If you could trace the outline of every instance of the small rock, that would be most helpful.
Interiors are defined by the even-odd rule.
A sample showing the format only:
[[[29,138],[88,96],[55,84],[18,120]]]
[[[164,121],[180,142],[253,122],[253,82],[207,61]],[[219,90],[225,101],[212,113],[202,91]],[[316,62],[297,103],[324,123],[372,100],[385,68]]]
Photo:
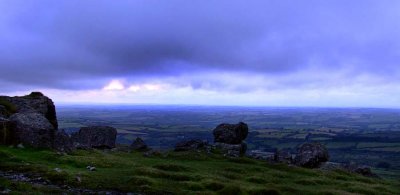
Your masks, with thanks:
[[[63,185],[62,184],[61,189],[67,189],[67,190],[71,188],[67,185]]]
[[[17,145],[17,148],[24,149],[25,148],[23,144],[21,143]]]
[[[55,168],[54,171],[58,172],[56,173],[61,173],[63,171],[59,168]]]
[[[246,152],[247,148],[247,144],[243,142],[240,144],[229,144],[216,142],[215,145],[216,148],[221,150],[224,154],[224,156],[236,157],[243,156]]]
[[[90,171],[96,171],[96,167],[92,166],[87,166],[86,168]]]
[[[274,161],[280,163],[282,163],[291,164],[293,160],[292,156],[289,150],[281,149],[283,150],[277,150],[274,155]]]
[[[76,178],[75,178],[78,183],[81,183],[81,177],[80,176],[76,176]]]
[[[148,147],[144,141],[139,137],[137,137],[135,141],[130,145],[130,148],[137,151],[145,151],[149,148]]]
[[[371,177],[379,177],[376,174],[372,173],[371,168],[367,166],[363,165],[359,165],[355,163],[351,162],[350,163],[343,166],[345,170],[349,171],[350,172],[359,174],[364,176]]]
[[[361,166],[357,168],[353,171],[356,173],[366,176],[370,176],[372,175],[372,171],[371,171],[370,167],[366,166]]]
[[[159,151],[153,150],[149,150],[151,151],[144,152],[143,155],[145,157],[160,156],[162,153]]]
[[[203,149],[209,144],[207,143],[209,142],[198,139],[191,139],[193,140],[184,141],[177,143],[175,147],[175,151],[193,151],[201,149]]]
[[[12,192],[10,189],[6,189],[2,191],[1,190],[0,194],[8,194]]]

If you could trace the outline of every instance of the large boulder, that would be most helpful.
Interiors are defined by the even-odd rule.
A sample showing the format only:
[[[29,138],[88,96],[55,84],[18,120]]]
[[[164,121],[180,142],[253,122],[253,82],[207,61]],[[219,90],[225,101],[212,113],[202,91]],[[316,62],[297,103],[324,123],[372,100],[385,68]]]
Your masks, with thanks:
[[[54,145],[54,149],[60,152],[64,152],[69,153],[73,151],[74,149],[73,143],[71,137],[63,130],[58,130],[55,134]]]
[[[137,137],[132,143],[130,146],[130,147],[132,150],[141,151],[145,151],[149,148],[148,147],[144,141],[139,137]]]
[[[9,120],[15,123],[14,133],[15,137],[15,142],[20,143],[34,147],[45,148],[52,148],[53,146],[54,137],[55,133],[55,129],[53,125],[40,113],[34,112],[27,112],[25,113],[17,113],[10,116]]]
[[[107,126],[91,126],[89,127],[82,127],[78,132],[74,133],[71,137],[75,147],[85,149],[89,148],[108,149],[115,148],[116,137],[117,135],[117,131],[115,128]]]
[[[182,141],[176,144],[175,149],[175,151],[192,151],[196,150],[203,149],[208,145],[208,143],[207,141],[203,141],[199,139],[191,139],[193,140],[183,141]]]
[[[15,123],[5,118],[1,117],[0,118],[0,144],[5,145],[17,144],[15,142],[15,130],[14,132],[15,127]]]
[[[11,97],[5,96],[0,96],[0,144],[19,144],[28,145],[32,147],[51,148],[64,152],[68,152],[72,150],[72,143],[68,135],[63,131],[57,131],[58,125],[55,106],[52,100],[44,95],[40,92],[32,92],[31,94],[24,96]]]
[[[54,129],[58,129],[58,125],[55,106],[52,100],[49,98],[45,96],[40,92],[33,92],[30,94],[25,96],[17,97],[9,97],[3,96],[2,98],[13,104],[16,108],[16,112],[20,113],[33,112],[37,112],[41,114],[51,123],[54,128]]]
[[[247,148],[247,144],[243,142],[239,144],[229,144],[217,142],[216,141],[215,146],[216,148],[220,150],[224,153],[224,155],[232,157],[236,157],[243,156],[246,152]]]
[[[237,124],[230,124],[224,123],[217,126],[213,131],[214,138],[214,142],[226,143],[227,144],[241,144],[242,141],[247,138],[248,132],[248,128],[247,124],[241,122]]]
[[[325,146],[319,143],[306,143],[304,144],[303,144],[298,148],[296,156],[294,160],[295,164],[302,167],[312,168],[316,168],[320,166],[322,162],[327,162],[329,159],[329,155],[328,151]]]

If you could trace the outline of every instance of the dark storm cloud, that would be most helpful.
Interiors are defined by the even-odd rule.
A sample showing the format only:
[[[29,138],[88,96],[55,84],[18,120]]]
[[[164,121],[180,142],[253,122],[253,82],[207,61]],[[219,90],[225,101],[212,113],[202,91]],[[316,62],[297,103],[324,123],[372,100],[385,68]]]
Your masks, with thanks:
[[[362,74],[368,74],[395,79],[399,71],[400,47],[400,38],[399,5],[398,1],[226,1],[91,1],[26,1],[0,1],[0,63],[3,74],[0,83],[11,83],[15,85],[75,89],[100,88],[112,78],[125,78],[137,81],[148,78],[157,78],[213,72],[245,72],[249,74],[274,75],[283,75],[312,68],[310,75],[323,71],[335,71],[345,69],[352,72],[351,76]],[[203,84],[188,80],[195,88]]]

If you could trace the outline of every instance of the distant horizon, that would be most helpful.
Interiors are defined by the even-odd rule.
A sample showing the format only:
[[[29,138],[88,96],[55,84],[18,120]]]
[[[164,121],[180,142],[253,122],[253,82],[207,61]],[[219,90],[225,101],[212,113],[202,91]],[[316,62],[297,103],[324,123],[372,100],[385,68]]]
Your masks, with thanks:
[[[94,107],[101,106],[108,106],[106,107],[113,106],[133,106],[131,107],[140,106],[144,106],[155,107],[159,106],[168,107],[209,107],[232,108],[254,108],[287,109],[373,109],[396,110],[400,110],[400,107],[350,107],[330,106],[332,107],[326,106],[283,106],[253,105],[224,105],[202,104],[162,104],[152,103],[154,104],[146,103],[96,103],[82,102],[78,103],[76,102],[72,103],[64,102],[55,103],[56,107],[67,107],[80,106],[85,107],[96,106]]]

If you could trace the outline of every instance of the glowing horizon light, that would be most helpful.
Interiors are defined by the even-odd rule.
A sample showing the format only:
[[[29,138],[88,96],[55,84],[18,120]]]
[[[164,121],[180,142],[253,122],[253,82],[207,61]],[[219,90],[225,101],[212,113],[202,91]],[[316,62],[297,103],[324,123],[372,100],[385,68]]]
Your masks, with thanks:
[[[142,86],[147,90],[152,91],[160,90],[161,88],[161,86],[156,84],[146,84]]]
[[[112,81],[102,89],[107,90],[124,90],[125,88],[122,82],[118,80],[112,80]]]
[[[140,86],[136,85],[132,85],[127,89],[130,91],[136,92],[140,90],[142,88]]]

